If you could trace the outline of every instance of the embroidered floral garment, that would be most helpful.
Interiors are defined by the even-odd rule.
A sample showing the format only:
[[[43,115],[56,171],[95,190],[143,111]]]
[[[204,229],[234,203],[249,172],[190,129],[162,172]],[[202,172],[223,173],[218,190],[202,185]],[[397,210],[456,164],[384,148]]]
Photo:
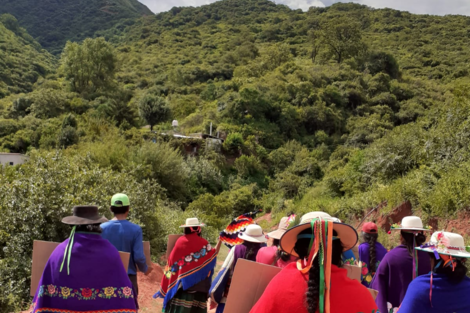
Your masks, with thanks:
[[[63,260],[65,249],[68,243],[68,239],[57,247],[51,255],[45,268],[33,301],[33,313],[92,313],[96,312],[105,313],[136,313],[136,307],[132,285],[122,264],[121,258],[116,248],[98,234],[75,233],[70,262],[70,274],[67,273],[67,265],[60,273],[60,268]]]
[[[191,234],[182,236],[177,241],[169,257],[167,265],[164,271],[164,275],[162,279],[160,290],[153,296],[156,298],[164,298],[163,308],[165,309],[168,303],[176,293],[181,286],[183,290],[187,290],[213,274],[217,256],[216,252],[204,238],[199,237],[195,232]]]
[[[381,262],[385,255],[386,255],[387,251],[380,243],[376,242],[375,246],[376,252],[376,265],[374,273],[370,271],[370,258],[369,243],[362,243],[359,247],[359,259],[362,263],[362,284],[368,288]]]

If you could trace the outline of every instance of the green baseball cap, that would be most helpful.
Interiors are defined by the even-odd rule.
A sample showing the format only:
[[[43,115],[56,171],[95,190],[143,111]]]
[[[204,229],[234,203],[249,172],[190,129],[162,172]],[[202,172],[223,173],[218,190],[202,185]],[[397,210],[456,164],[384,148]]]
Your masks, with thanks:
[[[118,193],[113,196],[111,200],[111,206],[118,207],[129,206],[130,204],[130,202],[128,196],[124,194],[120,193]]]

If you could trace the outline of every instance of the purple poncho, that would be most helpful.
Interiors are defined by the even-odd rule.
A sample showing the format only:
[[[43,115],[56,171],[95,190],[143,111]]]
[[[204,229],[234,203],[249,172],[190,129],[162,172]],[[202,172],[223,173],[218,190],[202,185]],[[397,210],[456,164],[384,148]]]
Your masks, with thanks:
[[[46,265],[33,301],[33,313],[74,313],[78,312],[97,313],[136,313],[136,307],[132,285],[123,266],[117,249],[98,234],[75,233],[74,240],[70,261],[70,275],[67,274],[67,260],[61,273],[60,271],[65,249],[68,243],[69,239],[60,244],[51,255]]]
[[[370,265],[370,260],[369,243],[362,243],[359,247],[359,259],[362,263],[362,284],[368,288],[373,278],[375,273],[371,273],[369,263]],[[380,243],[376,242],[375,246],[376,250],[376,266],[375,270],[377,271],[380,263],[388,251]]]
[[[413,260],[405,245],[400,245],[388,252],[382,260],[382,261],[371,284],[371,288],[379,291],[376,302],[380,312],[387,312],[387,302],[391,303],[393,307],[399,307],[405,296],[407,289],[413,278]],[[430,272],[430,260],[428,254],[422,251],[418,251],[418,263],[419,275],[423,275]]]
[[[451,283],[446,275],[438,274],[433,275],[432,307],[430,297],[430,283],[431,275],[427,274],[416,278],[409,286],[408,290],[400,308],[399,313],[413,313],[417,312],[436,313],[442,313],[446,312],[453,313],[459,313],[470,312],[470,278],[466,277],[458,284]]]

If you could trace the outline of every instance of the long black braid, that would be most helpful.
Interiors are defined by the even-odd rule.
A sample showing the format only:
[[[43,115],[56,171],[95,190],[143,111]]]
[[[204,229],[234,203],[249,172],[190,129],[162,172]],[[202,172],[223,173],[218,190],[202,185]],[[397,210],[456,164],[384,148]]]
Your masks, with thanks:
[[[378,236],[378,234],[376,233],[363,233],[363,238],[364,242],[367,242],[369,246],[369,255],[370,259],[369,266],[369,272],[373,274],[375,273],[376,269],[377,258],[376,257],[376,244]]]
[[[308,313],[316,313],[319,306],[320,278],[320,262],[318,254],[315,259],[309,272],[309,276],[308,285],[306,293],[306,304]],[[310,243],[310,239],[304,238],[297,240],[294,249],[299,256],[300,259],[302,260],[307,257],[309,252],[308,249]],[[340,267],[342,264],[342,256],[343,248],[341,242],[338,240],[333,240],[332,260],[332,264]],[[312,229],[307,229],[299,234],[312,234]],[[336,231],[333,231],[333,235],[337,236]]]
[[[423,245],[426,240],[426,236],[421,232],[420,232],[416,234],[411,232],[401,231],[402,241],[403,244],[406,245],[409,252],[412,257],[414,253],[414,245],[413,241],[415,238],[416,242],[416,247]]]

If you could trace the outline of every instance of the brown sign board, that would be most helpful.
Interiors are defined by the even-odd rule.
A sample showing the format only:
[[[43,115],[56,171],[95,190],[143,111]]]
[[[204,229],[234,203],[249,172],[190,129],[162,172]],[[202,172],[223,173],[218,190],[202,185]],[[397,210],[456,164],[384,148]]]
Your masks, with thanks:
[[[30,293],[31,296],[34,296],[36,291],[43,272],[51,254],[60,243],[53,242],[39,241],[34,240],[33,244],[32,271]],[[121,260],[127,273],[128,263],[129,265],[130,254],[125,252],[119,252],[120,254]]]
[[[152,267],[153,265],[151,258],[150,247],[150,242],[148,241],[144,241],[143,244],[143,251],[146,259],[146,263],[148,267]],[[140,271],[140,269],[137,270]]]
[[[260,298],[269,283],[281,270],[281,268],[253,262],[243,259],[238,259],[234,272],[225,308],[224,313],[249,313],[252,308]]]
[[[168,238],[167,246],[166,259],[168,260],[172,250],[173,250],[174,246],[175,246],[176,242],[179,238],[183,236],[182,234],[177,234],[179,235],[171,234],[173,235],[169,235]]]
[[[377,290],[371,289],[368,288],[368,289],[370,292],[374,300],[377,298],[379,292]]]
[[[347,270],[347,275],[350,279],[354,279],[359,281],[360,283],[361,281],[361,267],[353,265],[343,265],[343,268]]]

